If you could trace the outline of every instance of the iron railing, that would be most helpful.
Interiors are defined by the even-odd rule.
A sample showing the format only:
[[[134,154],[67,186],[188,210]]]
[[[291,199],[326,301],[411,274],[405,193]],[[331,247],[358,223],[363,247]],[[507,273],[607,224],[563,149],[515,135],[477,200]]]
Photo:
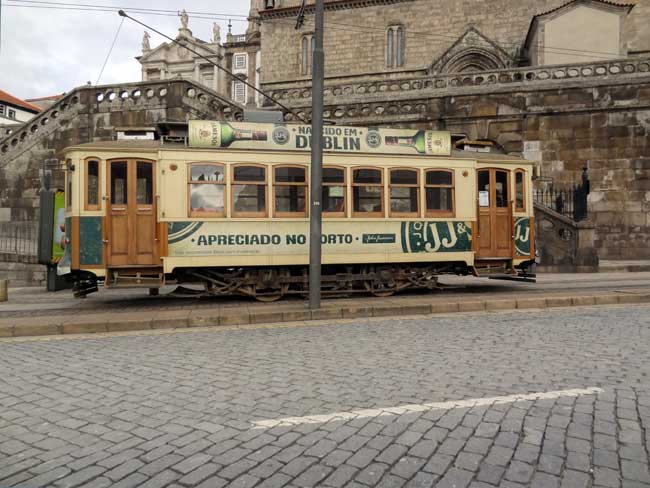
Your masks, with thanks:
[[[583,168],[580,182],[564,188],[557,188],[552,183],[545,188],[541,188],[534,190],[533,194],[535,202],[553,210],[577,222],[588,219],[588,205],[587,198],[590,191],[590,183],[588,178],[587,169]]]
[[[0,261],[18,262],[37,263],[38,247],[38,222],[8,222],[0,223]]]

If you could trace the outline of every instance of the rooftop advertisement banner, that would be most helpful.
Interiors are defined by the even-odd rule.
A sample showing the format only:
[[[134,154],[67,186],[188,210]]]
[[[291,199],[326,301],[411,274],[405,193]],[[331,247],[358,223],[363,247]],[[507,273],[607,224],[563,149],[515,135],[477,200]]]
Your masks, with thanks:
[[[331,152],[396,154],[446,156],[451,156],[451,136],[449,132],[428,130],[338,126],[324,126],[323,131],[323,150]],[[253,123],[192,120],[189,123],[189,143],[190,147],[271,150],[311,151],[311,125]]]

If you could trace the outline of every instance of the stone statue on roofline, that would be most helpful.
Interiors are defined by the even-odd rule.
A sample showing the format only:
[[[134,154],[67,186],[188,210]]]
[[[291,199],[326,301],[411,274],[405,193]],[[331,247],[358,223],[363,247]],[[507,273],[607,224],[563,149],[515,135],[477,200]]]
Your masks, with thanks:
[[[183,29],[188,29],[189,16],[188,15],[185,9],[183,9],[180,13],[179,15],[181,20],[181,25]]]
[[[213,43],[216,44],[220,44],[220,27],[218,23],[214,22],[213,25]]]
[[[150,36],[147,31],[145,31],[143,36],[142,43],[142,50],[143,52],[147,52],[151,50],[150,43]]]

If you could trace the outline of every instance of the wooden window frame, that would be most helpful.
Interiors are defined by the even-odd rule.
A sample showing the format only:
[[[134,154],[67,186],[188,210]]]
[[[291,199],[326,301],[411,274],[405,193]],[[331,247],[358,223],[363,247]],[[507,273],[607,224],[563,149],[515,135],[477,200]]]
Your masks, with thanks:
[[[384,218],[386,209],[385,202],[385,192],[384,183],[385,181],[384,168],[368,166],[351,167],[351,197],[352,201],[351,212],[352,217],[377,218]],[[380,196],[381,202],[381,210],[377,212],[357,212],[354,208],[354,187],[367,187],[369,186],[381,188]],[[354,171],[364,169],[380,171],[381,182],[376,184],[359,183],[355,183],[354,176]]]
[[[322,169],[334,169],[339,170],[343,172],[343,183],[330,183],[322,182],[323,187],[327,186],[336,187],[343,187],[343,200],[344,204],[343,206],[344,210],[340,212],[323,211],[322,214],[323,218],[344,218],[347,216],[348,206],[348,181],[347,168],[342,166],[332,165],[325,165]]]
[[[271,167],[268,165],[256,163],[238,163],[230,166],[230,204],[230,213],[231,217],[256,218],[264,218],[268,217],[269,201],[269,195],[268,172]],[[235,195],[234,185],[257,185],[265,187],[264,210],[263,212],[236,212],[234,203]],[[263,168],[265,177],[263,182],[251,181],[236,181],[235,178],[236,167],[256,167]]]
[[[420,193],[421,195],[420,183],[421,179],[420,170],[416,168],[404,167],[394,167],[388,169],[388,207],[389,217],[418,217],[421,215],[420,202]],[[399,188],[416,188],[417,192],[416,202],[417,204],[417,208],[416,212],[392,212],[392,187]],[[391,184],[391,176],[393,171],[412,171],[416,173],[416,184]]]
[[[309,214],[308,210],[310,202],[309,174],[308,167],[304,165],[292,164],[278,164],[272,166],[272,216],[275,218],[306,218]],[[305,186],[305,210],[302,212],[280,212],[276,210],[276,186]],[[280,169],[282,168],[298,168],[303,170],[305,175],[305,179],[304,183],[288,182],[276,182],[276,169]]]
[[[228,201],[227,166],[225,163],[213,162],[196,162],[192,162],[187,165],[188,170],[187,173],[187,211],[188,217],[221,218],[227,217],[226,216]],[[191,192],[190,190],[192,185],[198,185],[201,184],[207,184],[222,185],[224,189],[224,208],[222,212],[198,211],[192,210],[191,203]],[[209,181],[192,181],[192,166],[219,166],[223,168],[224,179],[223,182]]]
[[[96,157],[86,157],[83,165],[84,173],[84,210],[89,211],[98,211],[101,209],[102,193],[101,163],[101,159]],[[91,161],[97,162],[97,197],[98,199],[96,204],[91,204],[88,202],[89,188],[89,179],[88,168]]]
[[[517,168],[514,172],[515,175],[514,180],[514,204],[515,212],[520,212],[525,213],[527,210],[527,203],[526,196],[527,198],[526,185],[526,171],[521,168]],[[518,173],[522,175],[522,200],[523,206],[520,208],[517,204],[517,177]]]
[[[455,193],[455,171],[450,169],[442,168],[426,168],[424,172],[422,180],[423,182],[423,189],[424,211],[425,217],[455,217],[456,210]],[[451,197],[452,209],[451,211],[441,210],[430,210],[427,205],[426,194],[428,188],[451,188]],[[427,173],[434,172],[445,172],[451,174],[451,185],[431,185],[427,184]]]

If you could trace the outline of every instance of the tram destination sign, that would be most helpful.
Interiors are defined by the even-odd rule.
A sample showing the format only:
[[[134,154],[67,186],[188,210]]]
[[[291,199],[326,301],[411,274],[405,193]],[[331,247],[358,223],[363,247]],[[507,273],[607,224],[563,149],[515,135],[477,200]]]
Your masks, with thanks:
[[[428,130],[341,126],[324,126],[323,131],[323,150],[333,152],[402,154],[445,156],[451,156],[451,136],[449,132]],[[226,122],[218,121],[192,120],[189,123],[189,145],[193,147],[269,150],[311,151],[311,125]]]

